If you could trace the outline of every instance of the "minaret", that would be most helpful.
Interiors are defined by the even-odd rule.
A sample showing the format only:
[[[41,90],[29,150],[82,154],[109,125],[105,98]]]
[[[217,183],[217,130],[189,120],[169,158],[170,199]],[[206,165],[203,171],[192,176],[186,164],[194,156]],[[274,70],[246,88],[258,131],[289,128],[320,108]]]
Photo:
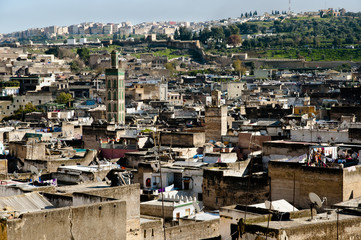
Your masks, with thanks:
[[[221,101],[221,92],[217,90],[216,90],[211,93],[211,97],[212,101],[211,106],[206,106],[205,109],[205,137],[207,142],[210,140],[220,141],[222,136],[226,135],[227,131],[227,106],[225,105],[222,106]]]
[[[125,77],[125,74],[123,70],[118,68],[119,66],[118,53],[113,50],[111,54],[111,68],[105,69],[106,89],[106,117],[109,123],[115,123],[123,125],[125,124],[125,85],[124,81]]]

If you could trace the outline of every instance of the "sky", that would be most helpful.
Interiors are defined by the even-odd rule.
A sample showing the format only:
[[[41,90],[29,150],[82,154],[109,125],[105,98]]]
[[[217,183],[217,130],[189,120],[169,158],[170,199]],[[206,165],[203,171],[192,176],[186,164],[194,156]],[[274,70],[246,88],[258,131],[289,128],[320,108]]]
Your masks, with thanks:
[[[242,13],[257,10],[259,15],[265,12],[271,13],[274,10],[284,11],[288,9],[288,0],[179,0],[177,1],[167,0],[62,0],[0,0],[0,33],[7,33],[24,30],[30,28],[52,26],[66,26],[83,22],[119,23],[126,21],[130,21],[134,24],[143,22],[158,21],[195,21],[214,20],[232,17],[238,17]],[[291,11],[296,12],[315,11],[326,8],[344,8],[348,11],[357,12],[361,11],[361,0],[291,0]]]

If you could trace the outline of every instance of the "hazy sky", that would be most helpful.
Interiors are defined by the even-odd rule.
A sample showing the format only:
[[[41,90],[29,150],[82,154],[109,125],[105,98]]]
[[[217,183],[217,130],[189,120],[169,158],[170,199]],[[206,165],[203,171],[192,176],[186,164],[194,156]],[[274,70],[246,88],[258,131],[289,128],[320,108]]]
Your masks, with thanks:
[[[257,10],[259,14],[276,10],[282,11],[288,9],[288,0],[180,0],[176,1],[166,0],[91,0],[0,0],[0,33],[7,33],[15,31],[23,30],[34,27],[42,27],[54,25],[63,26],[84,22],[111,22],[116,23],[130,20],[133,24],[148,21],[160,21],[164,20],[183,21],[197,21],[217,19],[240,16],[241,13]],[[361,0],[291,0],[291,9],[295,12],[314,11],[325,8],[345,8],[349,11],[356,12],[361,11]]]

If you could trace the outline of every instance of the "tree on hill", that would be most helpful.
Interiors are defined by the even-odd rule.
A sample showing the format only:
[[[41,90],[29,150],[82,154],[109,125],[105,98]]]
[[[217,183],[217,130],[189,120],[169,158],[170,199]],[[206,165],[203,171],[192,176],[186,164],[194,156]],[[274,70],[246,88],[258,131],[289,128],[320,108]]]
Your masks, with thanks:
[[[242,43],[242,39],[240,35],[238,34],[235,34],[231,35],[228,39],[228,44],[233,46],[237,46]]]
[[[88,64],[90,55],[89,49],[87,48],[80,48],[78,49],[77,50],[77,54],[78,54],[80,59],[84,61],[84,63]]]

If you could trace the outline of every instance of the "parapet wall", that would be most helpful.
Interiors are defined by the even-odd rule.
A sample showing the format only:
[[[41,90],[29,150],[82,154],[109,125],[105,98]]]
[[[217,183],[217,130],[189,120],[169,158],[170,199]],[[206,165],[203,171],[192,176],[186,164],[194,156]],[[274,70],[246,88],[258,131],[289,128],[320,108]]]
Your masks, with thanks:
[[[310,201],[308,196],[310,192],[314,192],[322,198],[326,196],[327,200],[324,204],[325,207],[329,207],[334,204],[351,199],[352,198],[361,197],[361,192],[360,188],[361,184],[361,165],[345,168],[333,168],[313,167],[303,166],[297,163],[291,163],[271,161],[268,168],[271,186],[271,194],[272,200],[284,199],[298,207],[305,208],[309,208],[310,204]]]
[[[38,211],[40,212],[26,213],[22,214],[19,218],[11,220],[3,221],[0,235],[5,240],[29,240],[50,239],[55,240],[74,239],[81,240],[98,239],[109,240],[120,239],[118,240],[126,239],[126,226],[124,223],[126,220],[126,202],[117,200],[109,202],[92,204],[87,206],[71,207]]]

